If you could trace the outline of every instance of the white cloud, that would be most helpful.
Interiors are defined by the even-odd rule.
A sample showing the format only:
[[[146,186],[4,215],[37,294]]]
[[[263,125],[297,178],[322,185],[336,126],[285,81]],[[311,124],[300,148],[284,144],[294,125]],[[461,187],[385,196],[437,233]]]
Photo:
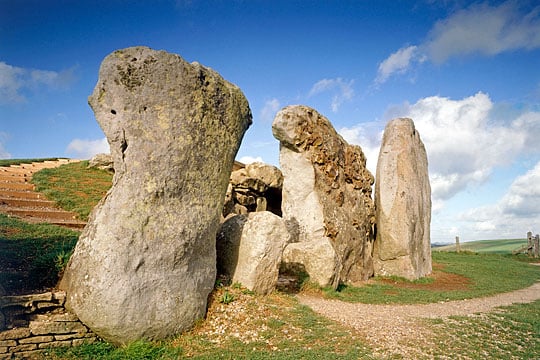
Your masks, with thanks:
[[[533,153],[536,152],[540,152],[540,112],[534,112],[530,111],[521,115],[515,120],[512,122],[512,126],[514,129],[522,131],[526,135],[525,146],[525,152]]]
[[[0,61],[0,104],[5,104],[20,103],[26,101],[25,97],[22,93],[24,89],[37,89],[41,86],[45,86],[51,88],[65,88],[71,84],[74,80],[75,67],[58,72],[52,71],[33,69],[27,69],[13,66]]]
[[[508,1],[496,6],[491,6],[486,3],[473,5],[465,9],[458,11],[449,17],[436,23],[429,34],[429,39],[425,45],[427,51],[431,59],[437,63],[441,63],[454,56],[478,53],[489,55],[494,55],[504,52],[519,49],[534,49],[540,47],[540,13],[538,7],[527,12],[520,9],[518,1]]]
[[[337,112],[342,104],[344,102],[353,98],[354,94],[353,83],[354,85],[354,80],[347,81],[341,78],[336,78],[334,79],[323,79],[314,84],[310,90],[308,97],[311,97],[321,93],[327,92],[331,92],[333,95],[331,103],[331,107],[333,112]]]
[[[398,108],[391,109],[389,118],[400,117],[409,117],[413,120],[427,151],[434,212],[442,209],[446,201],[463,191],[485,183],[496,168],[511,164],[516,157],[526,151],[540,151],[537,145],[527,143],[540,137],[540,112],[529,112],[503,122],[494,122],[496,108],[487,94],[481,93],[459,100],[436,96],[423,98],[412,104],[406,104]],[[340,129],[339,133],[350,143],[360,145],[365,153],[369,170],[375,173],[377,159],[382,137],[381,123],[370,123]]]
[[[246,156],[242,156],[238,161],[245,164],[248,164],[256,162],[264,162],[262,158],[260,156],[256,157]]]
[[[275,115],[280,108],[280,103],[278,99],[274,98],[273,99],[266,101],[262,109],[260,114],[262,121],[268,122],[272,122]]]
[[[67,147],[66,152],[74,155],[78,158],[85,159],[90,159],[95,155],[99,153],[110,153],[109,145],[106,138],[96,140],[89,140],[75,139],[71,141]]]
[[[24,82],[21,76],[25,73],[24,69],[16,67],[9,65],[4,62],[0,62],[0,104],[23,102],[25,98],[19,94],[20,87],[22,87]]]
[[[378,73],[374,83],[379,84],[385,82],[391,75],[407,73],[416,63],[421,63],[427,60],[440,64],[453,57],[474,54],[480,54],[491,56],[505,52],[523,49],[528,50],[540,48],[540,7],[527,10],[520,7],[518,1],[507,1],[496,6],[492,6],[486,3],[472,5],[467,8],[458,10],[447,18],[437,21],[427,35],[427,40],[420,44],[404,47],[396,51],[379,64]]]
[[[516,178],[510,186],[506,194],[495,204],[482,206],[468,210],[459,214],[458,219],[464,223],[461,230],[470,233],[469,238],[483,239],[498,238],[507,238],[519,236],[524,237],[527,231],[532,231],[539,232],[538,227],[540,224],[540,188],[538,185],[540,182],[540,161],[535,166],[524,174]]]
[[[503,214],[524,217],[540,218],[540,162],[538,162],[534,168],[530,170],[525,174],[515,179],[511,185],[507,194],[502,199],[500,203],[500,207]]]
[[[392,75],[396,73],[403,73],[407,71],[411,65],[412,60],[417,56],[417,46],[409,46],[400,49],[393,53],[386,59],[379,64],[378,70],[378,74],[376,79],[376,83],[380,84],[384,82]]]
[[[5,145],[4,145],[7,140],[8,136],[8,134],[4,132],[0,132],[0,159],[7,159],[11,158],[11,154],[5,149]]]
[[[447,98],[435,96],[422,99],[412,105],[405,107],[403,115],[413,119],[427,150],[432,184],[433,199],[447,200],[471,185],[477,185],[486,181],[495,167],[509,164],[524,148],[526,137],[526,131],[522,128],[495,123],[490,118],[490,112],[494,107],[488,95],[481,93],[461,100],[452,100]]]

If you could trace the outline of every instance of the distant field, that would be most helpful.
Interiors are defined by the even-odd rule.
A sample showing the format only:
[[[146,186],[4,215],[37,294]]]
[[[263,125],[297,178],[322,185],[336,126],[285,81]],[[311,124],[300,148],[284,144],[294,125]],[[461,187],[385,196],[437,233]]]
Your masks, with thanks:
[[[527,239],[503,239],[499,240],[484,240],[465,242],[461,242],[461,251],[468,251],[480,253],[486,253],[507,254],[512,253],[512,251],[516,250],[527,244]],[[451,245],[449,245],[438,247],[436,247],[431,250],[436,251],[456,251],[455,243]]]

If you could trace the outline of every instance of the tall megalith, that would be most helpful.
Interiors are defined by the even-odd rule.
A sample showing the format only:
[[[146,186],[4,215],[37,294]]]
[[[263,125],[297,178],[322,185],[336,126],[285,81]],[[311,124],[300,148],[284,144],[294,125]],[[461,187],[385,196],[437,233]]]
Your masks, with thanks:
[[[366,167],[366,159],[360,147],[347,144],[345,140],[337,133],[329,121],[312,108],[298,105],[285,107],[276,116],[272,126],[274,137],[280,141],[280,165],[284,177],[282,195],[282,213],[294,241],[285,247],[282,259],[284,270],[291,269],[305,271],[312,281],[322,286],[337,287],[339,283],[355,282],[365,280],[373,274],[372,254],[373,234],[372,230],[375,219],[374,204],[371,196],[373,177]]]
[[[177,55],[144,47],[134,47],[116,51],[107,56],[101,65],[97,84],[88,101],[110,145],[115,171],[112,188],[93,211],[70,260],[60,285],[67,293],[67,306],[100,337],[117,344],[123,344],[138,339],[162,339],[187,329],[206,314],[207,297],[214,285],[216,273],[215,241],[224,199],[234,159],[245,131],[251,123],[251,113],[246,99],[239,88],[223,79],[218,73],[197,63],[188,63]]]
[[[377,219],[377,231],[374,249],[374,266],[376,275],[393,275],[415,280],[432,272],[430,237],[431,205],[431,190],[429,180],[427,155],[423,144],[412,120],[405,118],[398,118],[389,122],[385,129],[378,160],[375,187],[375,200]]]

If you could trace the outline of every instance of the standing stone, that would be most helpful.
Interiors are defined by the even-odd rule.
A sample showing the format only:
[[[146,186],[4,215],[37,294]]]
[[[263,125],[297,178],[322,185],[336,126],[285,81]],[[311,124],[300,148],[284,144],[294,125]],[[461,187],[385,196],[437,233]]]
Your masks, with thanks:
[[[420,278],[431,273],[432,269],[430,241],[431,201],[431,190],[429,181],[427,155],[423,144],[412,120],[404,118],[398,118],[388,123],[385,130],[378,160],[375,188],[375,198],[377,218],[377,233],[374,249],[374,257],[375,275],[393,275],[413,279]]]
[[[372,174],[365,167],[366,159],[360,147],[347,144],[337,133],[328,120],[313,109],[305,106],[288,106],[277,113],[272,126],[274,135],[280,142],[280,164],[284,178],[282,200],[283,217],[287,222],[289,230],[293,235],[294,242],[286,246],[283,256],[284,267],[294,269],[302,268],[310,276],[310,280],[322,286],[330,286],[336,288],[340,282],[359,282],[373,275],[372,252],[373,234],[372,230],[375,218],[374,205],[371,195],[371,187],[374,180]]]
[[[254,212],[244,215],[238,215],[228,218],[222,225],[217,237],[217,267],[219,273],[230,277],[232,281],[240,283],[248,289],[261,294],[267,294],[274,290],[278,278],[283,249],[290,237],[283,219],[268,211]]]
[[[114,52],[105,58],[100,68],[99,79],[89,102],[109,142],[115,170],[112,188],[94,210],[69,262],[60,286],[67,291],[67,306],[100,337],[117,344],[124,344],[137,339],[163,339],[188,329],[205,315],[208,294],[213,288],[216,275],[215,241],[225,194],[234,159],[245,131],[251,123],[251,114],[248,103],[239,88],[225,81],[218,73],[197,63],[188,63],[177,55],[142,47],[135,47]]]

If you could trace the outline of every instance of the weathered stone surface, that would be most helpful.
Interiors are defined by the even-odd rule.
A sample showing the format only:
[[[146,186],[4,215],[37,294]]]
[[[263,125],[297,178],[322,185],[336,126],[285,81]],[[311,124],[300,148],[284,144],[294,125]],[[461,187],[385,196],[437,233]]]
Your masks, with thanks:
[[[377,236],[374,248],[374,259],[375,273],[379,275],[392,275],[404,277],[410,279],[416,279],[431,273],[432,269],[430,241],[431,193],[428,172],[428,165],[426,151],[412,120],[403,118],[398,118],[388,123],[385,130],[378,160],[375,190],[375,195],[377,218]]]
[[[97,154],[89,160],[88,168],[96,168],[107,171],[114,172],[114,165],[112,156],[110,154],[106,154],[100,153],[102,154]]]
[[[177,55],[142,47],[118,50],[106,57],[100,68],[99,79],[89,102],[110,144],[115,170],[112,187],[92,213],[67,267],[60,286],[67,292],[66,307],[76,313],[80,319],[102,338],[117,344],[123,344],[136,339],[161,339],[186,330],[205,315],[207,298],[214,285],[216,270],[215,240],[231,169],[244,132],[251,123],[251,114],[248,103],[239,88],[227,82],[216,72],[197,63],[189,64]]]
[[[217,237],[217,246],[218,272],[228,276],[235,282],[239,282],[247,288],[260,294],[268,294],[274,289],[277,282],[283,249],[290,236],[283,220],[276,215],[267,211],[238,215],[230,218],[223,223]]]
[[[10,330],[4,331],[0,333],[0,340],[4,340],[17,339],[26,337],[30,336],[30,329],[28,328],[15,328]]]
[[[50,342],[54,340],[54,336],[48,335],[44,335],[40,336],[36,336],[19,340],[19,343],[22,344],[28,344],[32,343],[33,344],[37,344],[41,343]]]
[[[227,192],[223,214],[225,218],[230,214],[241,214],[246,212],[269,211],[281,217],[281,195],[283,180],[283,176],[280,170],[274,166],[258,162],[254,162],[236,170],[231,173],[230,184]]]
[[[31,321],[29,325],[30,330],[33,336],[34,335],[59,334],[78,333],[87,333],[87,329],[82,323],[78,322],[51,322]]]
[[[0,347],[8,347],[15,346],[17,345],[17,341],[13,340],[0,340]]]
[[[287,246],[284,256],[292,267],[304,266],[311,279],[323,286],[337,287],[340,282],[356,282],[366,279],[373,274],[372,253],[374,214],[374,205],[371,195],[372,175],[365,167],[365,157],[360,147],[347,144],[337,133],[328,120],[313,109],[305,106],[289,106],[278,112],[272,126],[274,135],[280,142],[280,163],[284,178],[282,206],[283,216],[287,223],[296,243]]]
[[[25,345],[20,345],[12,347],[9,348],[9,352],[14,353],[20,352],[24,352],[37,349],[39,345],[35,344],[23,344]]]

